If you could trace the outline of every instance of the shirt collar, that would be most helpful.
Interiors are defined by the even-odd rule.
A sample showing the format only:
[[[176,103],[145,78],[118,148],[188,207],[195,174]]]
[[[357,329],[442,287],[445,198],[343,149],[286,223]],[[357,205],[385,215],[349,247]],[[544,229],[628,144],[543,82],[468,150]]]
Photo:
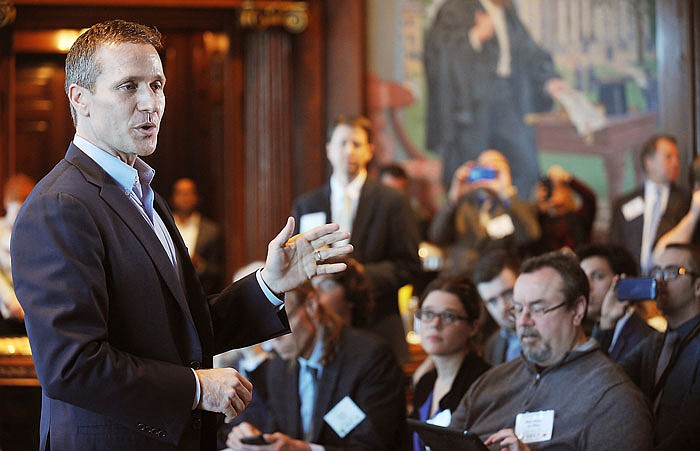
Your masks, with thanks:
[[[319,372],[322,370],[323,366],[321,362],[321,359],[323,355],[323,341],[322,337],[319,337],[316,342],[313,350],[311,354],[308,359],[300,357],[296,358],[301,366],[306,366],[315,368]]]
[[[354,198],[358,198],[361,190],[366,180],[368,175],[366,169],[362,169],[354,179],[347,184],[343,184],[336,175],[331,175],[330,182],[332,192],[343,192],[347,191],[350,196]]]
[[[116,157],[101,149],[80,136],[76,134],[74,137],[73,142],[79,149],[94,161],[113,178],[114,178],[127,194],[132,191],[134,183],[139,179],[143,182],[150,184],[155,175],[155,170],[145,163],[144,161],[137,157],[133,167],[125,163]]]

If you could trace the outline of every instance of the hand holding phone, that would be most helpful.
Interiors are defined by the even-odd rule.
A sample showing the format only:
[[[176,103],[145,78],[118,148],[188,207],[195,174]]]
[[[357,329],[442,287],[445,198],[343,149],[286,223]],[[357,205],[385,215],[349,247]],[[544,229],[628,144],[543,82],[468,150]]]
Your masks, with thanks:
[[[617,296],[620,301],[627,301],[634,302],[657,299],[657,286],[656,279],[647,277],[642,278],[628,278],[620,279],[617,283]]]
[[[485,166],[476,166],[471,169],[467,178],[468,182],[472,183],[478,181],[487,180],[491,180],[496,179],[498,175],[498,171],[493,168]]]
[[[264,439],[263,434],[258,434],[260,435],[256,435],[244,437],[240,438],[240,442],[243,444],[250,445],[263,445],[270,444]]]

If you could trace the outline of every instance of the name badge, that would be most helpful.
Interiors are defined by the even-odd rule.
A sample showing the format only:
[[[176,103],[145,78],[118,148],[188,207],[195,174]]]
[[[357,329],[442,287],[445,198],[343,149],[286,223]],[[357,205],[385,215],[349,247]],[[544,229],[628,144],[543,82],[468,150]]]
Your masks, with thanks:
[[[315,227],[326,224],[326,213],[321,211],[322,212],[317,212],[305,214],[300,217],[299,224],[299,229],[301,233],[302,233]]]
[[[515,433],[519,440],[527,444],[551,440],[553,428],[554,410],[548,410],[544,411],[519,413],[516,417],[515,426]]]
[[[340,401],[323,417],[325,422],[333,429],[340,438],[343,438],[365,419],[366,415],[354,402],[350,397],[346,396]]]
[[[629,201],[622,205],[621,210],[624,217],[626,221],[631,221],[640,216],[643,215],[645,208],[645,204],[643,198],[640,196],[638,196],[633,199]]]
[[[486,225],[486,229],[489,236],[494,239],[499,239],[507,236],[513,234],[515,230],[513,222],[511,218],[508,214],[502,214],[491,219]]]

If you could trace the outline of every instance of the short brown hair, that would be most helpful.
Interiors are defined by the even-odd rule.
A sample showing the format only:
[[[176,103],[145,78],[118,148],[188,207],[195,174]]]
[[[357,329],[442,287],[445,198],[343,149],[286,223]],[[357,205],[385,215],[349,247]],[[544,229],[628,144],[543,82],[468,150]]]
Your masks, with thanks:
[[[150,44],[158,51],[162,50],[161,35],[157,29],[132,22],[121,20],[109,20],[94,25],[78,37],[67,54],[65,66],[65,90],[67,95],[70,85],[75,84],[94,92],[95,83],[102,70],[101,62],[94,57],[100,45],[129,43],[136,44]],[[76,125],[76,113],[71,104],[71,114]]]
[[[537,256],[525,260],[520,269],[520,274],[525,274],[532,273],[544,268],[548,267],[556,271],[562,279],[562,291],[564,295],[567,306],[570,309],[576,305],[576,301],[582,296],[586,298],[586,303],[588,303],[590,289],[587,276],[581,268],[578,260],[575,255],[569,252],[557,251],[553,251]]]
[[[347,116],[342,114],[337,116],[329,128],[327,135],[327,143],[331,140],[333,133],[338,126],[345,125],[354,128],[356,127],[364,130],[367,136],[367,142],[372,144],[372,123],[368,118],[362,115],[352,116]]]

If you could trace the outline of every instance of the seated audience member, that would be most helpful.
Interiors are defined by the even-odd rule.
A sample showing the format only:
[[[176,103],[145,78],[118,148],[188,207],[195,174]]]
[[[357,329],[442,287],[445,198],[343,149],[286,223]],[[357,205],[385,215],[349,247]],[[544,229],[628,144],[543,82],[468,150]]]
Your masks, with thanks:
[[[427,240],[427,233],[432,214],[421,203],[417,198],[410,195],[409,190],[409,186],[410,180],[407,172],[399,163],[393,163],[380,167],[378,176],[380,181],[383,185],[391,187],[407,195],[411,205],[419,232],[421,241]]]
[[[223,286],[223,237],[219,225],[213,221],[204,217],[197,209],[200,202],[196,182],[189,178],[180,178],[173,185],[170,203],[176,225],[188,249],[189,254],[205,293],[209,295],[219,292]]]
[[[318,275],[313,277],[311,281],[318,297],[318,302],[326,308],[340,316],[346,325],[365,330],[370,324],[374,306],[370,284],[363,267],[352,257],[343,257],[336,259],[331,259],[327,262],[339,263],[341,262],[347,265],[346,270],[340,273]]]
[[[657,280],[657,303],[669,323],[666,333],[653,332],[622,363],[623,368],[640,387],[654,408],[655,422],[653,442],[656,450],[700,450],[700,430],[697,423],[700,412],[700,249],[694,245],[673,243],[667,245],[655,261],[657,265],[650,270],[650,275]]]
[[[3,201],[5,215],[0,220],[0,336],[15,336],[26,335],[24,323],[24,312],[16,297],[12,281],[10,249],[10,240],[14,221],[23,203],[34,187],[35,183],[31,178],[24,174],[17,174],[9,177],[4,186]]]
[[[477,433],[487,445],[496,444],[510,450],[537,450],[562,449],[591,450],[650,450],[652,438],[652,416],[648,405],[641,392],[619,367],[600,351],[596,341],[586,337],[582,325],[587,305],[589,288],[587,279],[575,256],[561,252],[553,252],[526,260],[515,283],[513,305],[517,331],[522,343],[522,357],[492,368],[473,383],[452,418],[451,426]]]
[[[465,163],[455,171],[446,203],[435,216],[429,230],[429,239],[436,244],[447,247],[447,260],[444,271],[452,275],[472,271],[474,265],[481,255],[491,248],[504,248],[514,251],[523,246],[528,246],[540,238],[540,229],[534,206],[518,197],[517,190],[512,183],[510,167],[503,154],[495,150],[486,150],[480,154],[478,160]]]
[[[552,251],[565,247],[572,249],[591,241],[591,235],[597,207],[596,195],[586,184],[558,165],[554,165],[547,171],[547,176],[538,185],[536,190],[538,217],[542,231],[542,237],[538,246],[540,252]],[[580,199],[577,203],[575,195]]]
[[[588,278],[590,289],[590,293],[585,325],[587,323],[591,325],[592,335],[599,343],[603,351],[608,353],[614,361],[620,361],[641,341],[654,330],[637,311],[636,305],[631,305],[629,301],[621,301],[617,298],[615,288],[617,281],[621,276],[638,277],[637,265],[632,255],[624,247],[608,243],[586,245],[577,249],[577,254],[581,266]]]
[[[266,378],[270,416],[266,425],[241,424],[232,429],[226,444],[234,450],[244,449],[240,439],[265,432],[264,439],[275,449],[308,449],[315,444],[330,449],[399,450],[405,438],[405,397],[402,371],[388,345],[373,335],[344,326],[341,319],[319,304],[312,287],[308,284],[304,288],[288,293],[285,303],[292,333],[272,340],[272,346],[279,356],[268,363]],[[352,423],[352,417],[359,417],[357,424]]]
[[[417,383],[414,391],[412,417],[443,426],[447,426],[462,397],[473,381],[490,367],[474,351],[472,340],[478,329],[481,308],[479,295],[472,281],[466,275],[436,279],[427,286],[422,296],[416,315],[420,322],[419,331],[421,339],[421,345],[434,364],[434,369],[423,375]],[[413,439],[413,451],[423,451],[426,447],[415,433]]]
[[[493,366],[512,360],[520,356],[521,344],[516,332],[515,321],[512,312],[513,288],[519,272],[520,263],[518,258],[513,254],[505,250],[499,249],[486,253],[476,266],[473,277],[480,295],[489,314],[498,325],[499,329],[490,335],[486,340],[484,348],[484,360]]]

